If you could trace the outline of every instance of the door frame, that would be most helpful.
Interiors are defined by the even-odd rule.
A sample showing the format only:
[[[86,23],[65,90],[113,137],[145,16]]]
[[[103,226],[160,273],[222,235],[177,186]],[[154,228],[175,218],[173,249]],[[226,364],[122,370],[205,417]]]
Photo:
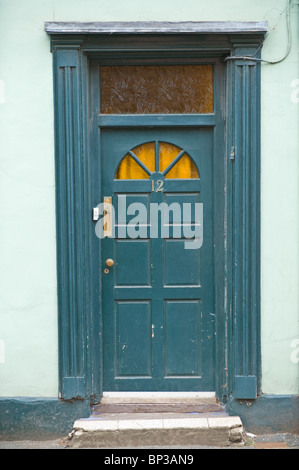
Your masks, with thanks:
[[[217,114],[188,116],[189,125],[217,125],[216,120],[225,118],[225,140],[223,154],[219,154],[214,176],[224,182],[221,189],[215,187],[216,199],[221,205],[224,232],[217,234],[220,250],[215,278],[216,328],[217,343],[216,350],[216,395],[225,403],[231,395],[235,398],[254,399],[261,391],[260,364],[260,123],[260,51],[267,28],[266,23],[152,23],[138,23],[45,23],[45,31],[50,35],[53,64],[55,129],[55,156],[59,353],[59,397],[63,399],[88,398],[95,403],[102,396],[102,348],[101,335],[102,329],[100,303],[101,295],[100,285],[94,265],[100,266],[101,260],[94,257],[100,240],[95,237],[91,211],[100,201],[95,199],[96,192],[91,177],[93,157],[97,151],[98,125],[103,118],[99,115],[99,97],[93,95],[97,79],[92,69],[95,60],[107,61],[116,60],[120,63],[157,63],[167,60],[177,63],[182,59],[212,61],[225,71],[225,99]],[[173,125],[176,117],[164,115],[164,125]],[[140,116],[132,116],[130,125],[140,125]],[[154,117],[142,117],[146,126]],[[216,140],[222,137],[216,133]]]

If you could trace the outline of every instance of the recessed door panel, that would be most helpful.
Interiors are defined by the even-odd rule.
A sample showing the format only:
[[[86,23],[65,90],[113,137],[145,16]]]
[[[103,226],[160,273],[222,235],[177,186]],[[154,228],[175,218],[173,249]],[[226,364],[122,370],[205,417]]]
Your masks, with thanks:
[[[117,377],[127,377],[129,376],[146,377],[151,375],[151,307],[149,301],[115,301],[115,312],[116,316],[115,321],[116,330],[114,336],[116,341],[115,348],[115,372]]]
[[[117,286],[143,286],[141,285],[150,286],[151,284],[151,270],[150,266],[151,252],[151,239],[115,239],[115,257],[117,265],[114,270],[115,272]]]
[[[187,300],[169,300],[165,302],[165,321],[164,325],[165,331],[165,376],[181,377],[196,376],[200,377],[201,373],[201,357],[202,353],[201,348],[200,309],[200,300],[195,300],[191,301]]]
[[[164,279],[164,286],[200,286],[199,280],[200,258],[200,252],[197,252],[194,256],[194,250],[186,249],[185,245],[186,241],[185,239],[163,239],[164,249],[163,269],[165,274]]]

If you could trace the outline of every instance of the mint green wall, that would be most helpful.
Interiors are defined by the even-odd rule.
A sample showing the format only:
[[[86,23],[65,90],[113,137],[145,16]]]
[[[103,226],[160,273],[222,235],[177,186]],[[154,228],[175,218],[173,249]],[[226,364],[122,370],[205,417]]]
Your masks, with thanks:
[[[299,393],[299,295],[299,140],[298,136],[299,124],[299,4],[291,7],[291,22],[292,44],[291,52],[285,61],[275,65],[262,64],[262,166],[261,170],[262,192],[262,228],[261,232],[262,270],[262,384],[264,393]],[[270,21],[270,29],[276,25],[275,30],[270,32],[263,49],[263,58],[277,60],[283,57],[286,50],[287,41],[285,15],[279,20],[279,9],[273,9],[264,16]],[[271,2],[277,6],[286,2]]]
[[[143,21],[158,20],[181,21],[250,21],[269,20],[269,31],[263,50],[263,58],[274,61],[283,57],[286,49],[287,37],[284,9],[286,0],[210,0],[163,0],[83,0],[0,0],[0,120],[0,264],[0,396],[57,396],[58,374],[55,227],[54,149],[52,87],[52,61],[49,40],[43,29],[43,21]],[[299,172],[298,113],[299,107],[298,32],[298,17],[299,7],[294,0],[291,9],[292,37],[292,49],[287,59],[278,65],[262,64],[262,322],[262,381],[264,393],[287,394],[298,393],[298,368],[299,352],[298,314],[299,258],[298,246],[299,204]]]
[[[5,94],[0,105],[0,244],[0,335],[5,347],[5,356],[0,365],[0,392],[2,396],[57,396],[57,322],[55,242],[55,207],[52,84],[52,70],[49,41],[43,31],[43,19],[52,13],[51,2],[6,0],[0,2],[0,29],[1,33],[0,50],[0,80],[4,82]]]

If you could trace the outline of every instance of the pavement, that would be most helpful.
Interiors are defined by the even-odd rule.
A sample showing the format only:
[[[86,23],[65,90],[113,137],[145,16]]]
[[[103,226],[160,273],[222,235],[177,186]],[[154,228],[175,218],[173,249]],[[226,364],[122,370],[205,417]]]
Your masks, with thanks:
[[[240,450],[247,449],[299,449],[299,435],[283,433],[256,435],[245,431],[244,436],[245,445],[241,447],[232,445],[228,447],[200,446],[185,446],[157,447],[159,446],[133,448],[133,450],[146,449],[151,449],[156,450],[161,449],[165,450],[186,449],[236,449]],[[49,449],[47,450],[63,449],[74,450],[70,447],[68,447],[68,435],[67,437],[49,440],[32,440],[0,441],[0,449],[8,449],[12,450],[25,449]],[[108,454],[109,449],[102,449]],[[125,448],[117,448],[121,450]],[[130,450],[127,447],[126,450]]]

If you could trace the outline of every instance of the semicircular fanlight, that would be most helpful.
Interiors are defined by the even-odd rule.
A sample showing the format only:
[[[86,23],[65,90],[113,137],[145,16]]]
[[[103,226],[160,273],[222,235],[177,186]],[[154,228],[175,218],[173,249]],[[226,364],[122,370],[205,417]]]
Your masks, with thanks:
[[[152,142],[147,142],[133,148],[124,156],[119,165],[116,172],[115,179],[148,179],[153,173],[158,172],[162,173],[166,179],[180,179],[199,178],[199,174],[196,166],[192,158],[181,148],[173,144],[166,142]],[[158,158],[156,159],[156,152],[158,152]]]

